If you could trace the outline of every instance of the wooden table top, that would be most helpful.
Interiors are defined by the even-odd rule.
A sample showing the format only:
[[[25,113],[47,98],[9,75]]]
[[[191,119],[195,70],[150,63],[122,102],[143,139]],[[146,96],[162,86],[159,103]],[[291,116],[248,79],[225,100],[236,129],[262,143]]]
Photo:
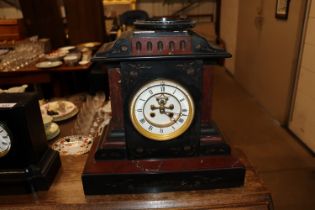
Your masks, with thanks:
[[[60,84],[59,85],[60,74],[68,73],[73,72],[85,72],[89,71],[92,64],[90,61],[88,64],[82,65],[78,65],[70,66],[63,64],[59,67],[43,69],[37,68],[36,65],[39,61],[38,61],[15,71],[9,71],[5,72],[0,70],[0,85],[15,85],[32,84],[53,83],[54,92],[54,96],[59,96],[62,88]]]
[[[71,66],[63,64],[60,66],[52,68],[38,68],[37,69],[36,64],[41,61],[37,61],[37,62],[32,63],[18,70],[14,71],[10,71],[4,72],[5,71],[0,71],[0,77],[3,76],[10,76],[22,74],[42,74],[51,73],[62,72],[81,71],[87,71],[91,67],[92,63],[90,62],[84,65],[77,65]]]
[[[266,189],[257,175],[252,168],[247,168],[245,186],[237,188],[208,190],[180,192],[151,193],[147,194],[106,195],[88,196],[84,196],[81,180],[81,175],[87,156],[86,154],[81,156],[61,156],[62,166],[54,182],[49,191],[37,192],[36,194],[20,195],[0,196],[0,208],[9,209],[76,209],[146,209],[154,208],[203,209],[205,208],[218,209],[225,207],[227,209],[272,209],[271,195]]]
[[[272,209],[272,202],[271,195],[266,188],[254,169],[240,150],[234,150],[235,154],[240,157],[242,162],[246,165],[246,178],[244,187],[224,189],[190,191],[157,193],[135,194],[85,196],[83,190],[81,179],[81,175],[87,158],[87,154],[79,156],[61,156],[62,165],[52,185],[49,190],[25,195],[10,195],[0,196],[0,209],[151,209],[155,208],[176,209],[218,209],[222,210],[235,209],[235,210],[248,209],[252,210],[257,209]],[[61,133],[59,137],[68,135],[73,125],[75,118],[59,124],[61,128]]]

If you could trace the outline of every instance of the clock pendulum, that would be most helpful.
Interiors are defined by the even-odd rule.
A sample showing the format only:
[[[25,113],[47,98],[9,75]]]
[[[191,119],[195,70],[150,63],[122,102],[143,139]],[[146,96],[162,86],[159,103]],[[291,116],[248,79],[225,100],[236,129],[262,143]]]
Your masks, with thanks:
[[[136,30],[124,32],[115,42],[105,43],[95,55],[93,61],[104,66],[108,73],[112,107],[112,121],[105,129],[100,139],[93,144],[82,175],[82,181],[85,194],[141,193],[148,192],[207,189],[242,186],[244,182],[245,168],[236,156],[231,155],[230,146],[225,142],[221,133],[211,118],[212,66],[216,64],[222,59],[230,57],[228,53],[221,49],[213,46],[205,39],[191,30],[195,23],[186,19],[171,19],[163,18],[134,22]]]

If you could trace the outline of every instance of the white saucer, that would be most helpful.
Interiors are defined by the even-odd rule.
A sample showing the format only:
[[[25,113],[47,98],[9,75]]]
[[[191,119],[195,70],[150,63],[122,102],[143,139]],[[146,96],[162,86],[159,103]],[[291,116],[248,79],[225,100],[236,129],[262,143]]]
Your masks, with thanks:
[[[71,50],[75,49],[75,46],[65,46],[57,49],[59,50],[57,51],[64,51],[69,52]]]
[[[47,140],[51,140],[53,139],[60,134],[60,130],[59,126],[55,123],[50,123],[52,124],[48,127],[50,128],[45,129]]]
[[[36,64],[37,69],[38,68],[50,68],[57,67],[63,64],[62,63],[61,61],[43,61]]]
[[[79,65],[85,65],[89,63],[91,61],[81,61],[80,60]]]
[[[92,137],[77,135],[73,135],[75,136],[67,136],[59,139],[51,146],[52,148],[60,153],[60,155],[81,155],[87,153],[90,149],[92,145],[93,141],[93,139]]]

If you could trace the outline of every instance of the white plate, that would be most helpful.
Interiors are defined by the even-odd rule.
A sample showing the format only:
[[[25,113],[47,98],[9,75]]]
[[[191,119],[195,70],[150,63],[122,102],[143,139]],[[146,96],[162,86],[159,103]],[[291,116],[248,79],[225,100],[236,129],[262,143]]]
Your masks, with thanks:
[[[48,60],[53,61],[62,60],[60,59],[67,55],[68,52],[64,51],[61,51],[57,50],[55,51],[45,55],[45,58]]]
[[[50,68],[57,67],[63,64],[62,63],[61,61],[42,61],[44,62],[40,62],[36,64],[36,67],[39,68]]]
[[[53,121],[56,122],[65,120],[70,118],[74,116],[78,113],[78,109],[76,106],[76,105],[69,101],[59,100],[61,101],[55,101],[44,104],[40,106],[41,112],[43,115],[45,114],[50,116],[53,117]]]
[[[89,61],[81,61],[80,60],[79,65],[85,65],[89,63]]]
[[[60,134],[60,130],[59,126],[55,123],[50,123],[52,124],[48,127],[50,128],[45,129],[47,140],[51,140],[58,136]]]
[[[58,51],[68,51],[69,52],[71,50],[75,49],[75,46],[67,46],[59,48],[58,47]]]
[[[0,49],[0,56],[4,55],[10,51],[9,49],[3,48],[4,49]]]
[[[102,44],[99,42],[88,42],[86,43],[82,43],[78,45],[78,47],[93,48],[98,46]]]
[[[51,147],[60,153],[60,155],[81,155],[87,153],[91,148],[93,141],[92,137],[76,135],[72,136],[67,136],[57,140]]]

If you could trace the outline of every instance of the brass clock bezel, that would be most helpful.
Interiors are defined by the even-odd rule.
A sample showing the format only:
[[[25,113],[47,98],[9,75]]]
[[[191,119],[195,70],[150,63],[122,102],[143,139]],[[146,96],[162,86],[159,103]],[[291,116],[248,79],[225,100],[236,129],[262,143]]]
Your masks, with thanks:
[[[11,148],[12,144],[12,136],[10,131],[7,125],[4,123],[0,121],[0,127],[1,127],[6,131],[8,136],[10,139],[10,143],[9,147],[5,150],[4,151],[0,151],[0,158],[1,158],[7,155],[9,152]]]
[[[133,96],[129,106],[130,107],[129,112],[130,118],[133,125],[138,132],[142,135],[146,137],[151,140],[160,141],[166,141],[171,140],[179,136],[185,132],[190,126],[193,120],[195,112],[195,109],[193,99],[191,95],[187,89],[177,82],[173,80],[160,78],[161,79],[152,80],[145,84],[140,88],[139,88]],[[140,124],[136,118],[135,105],[138,97],[136,97],[141,89],[146,86],[148,86],[152,83],[154,83],[158,81],[167,81],[176,85],[177,88],[181,90],[181,91],[186,97],[188,102],[189,110],[191,110],[184,123],[180,128],[171,133],[167,134],[158,134],[152,133],[143,128]]]

